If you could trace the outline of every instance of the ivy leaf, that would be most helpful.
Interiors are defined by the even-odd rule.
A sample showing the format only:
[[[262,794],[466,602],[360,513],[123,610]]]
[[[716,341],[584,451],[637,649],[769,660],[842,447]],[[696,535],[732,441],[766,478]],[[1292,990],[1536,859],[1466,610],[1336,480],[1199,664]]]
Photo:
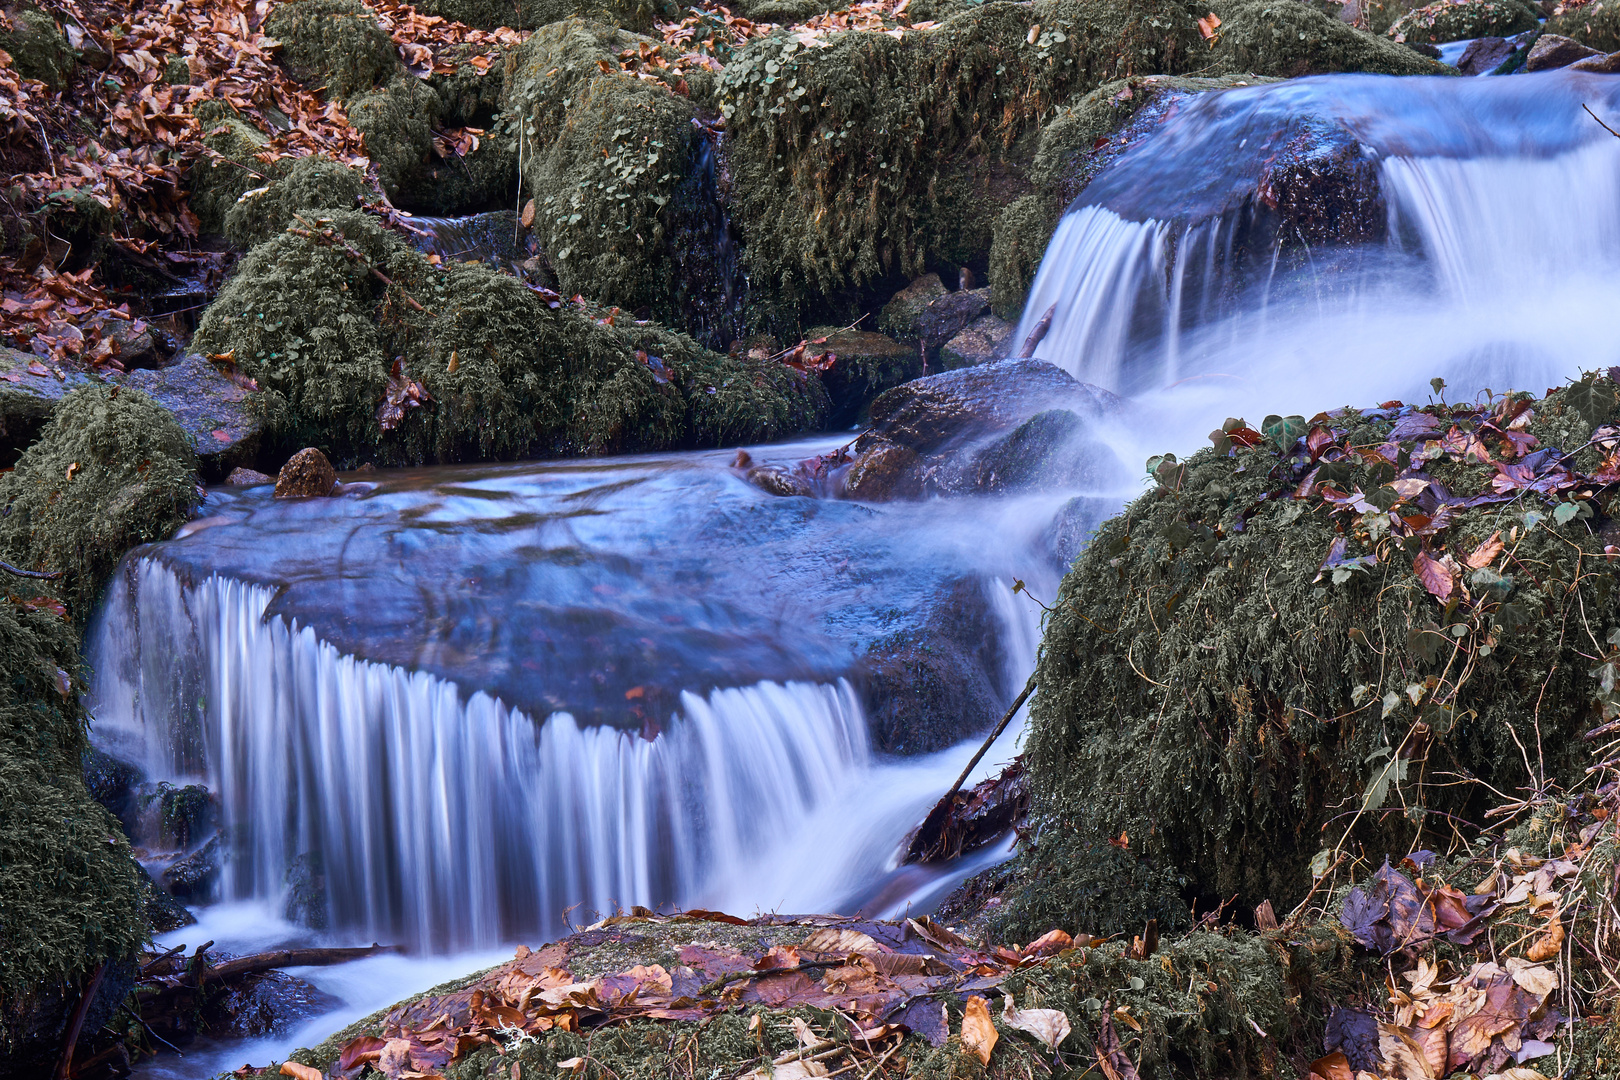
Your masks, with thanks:
[[[1284,417],[1273,414],[1266,417],[1262,424],[1261,431],[1264,437],[1275,445],[1279,451],[1286,452],[1308,433],[1309,425],[1304,416],[1294,415]]]
[[[1595,427],[1615,409],[1617,402],[1617,395],[1613,383],[1601,383],[1596,375],[1589,375],[1568,387],[1564,394],[1565,403],[1583,420]]]

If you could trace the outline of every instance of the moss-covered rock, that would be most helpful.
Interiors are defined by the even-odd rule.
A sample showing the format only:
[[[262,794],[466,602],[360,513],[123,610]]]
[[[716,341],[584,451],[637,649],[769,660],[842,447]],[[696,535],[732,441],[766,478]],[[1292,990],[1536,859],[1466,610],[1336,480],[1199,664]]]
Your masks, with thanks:
[[[661,82],[639,78],[618,69],[618,53],[646,40],[606,24],[569,19],[536,30],[515,55],[506,85],[505,114],[521,118],[518,153],[525,192],[536,200],[534,227],[563,291],[672,319],[677,272],[673,244],[681,226],[699,140],[692,102]]]
[[[363,177],[353,169],[324,156],[314,155],[295,159],[283,176],[262,187],[244,193],[225,215],[224,233],[231,242],[243,248],[249,248],[279,233],[297,215],[316,210],[353,210],[367,191]]]
[[[676,19],[681,8],[671,0],[423,0],[416,9],[485,30],[506,27],[517,29],[534,29],[573,17],[578,17],[639,32],[651,30],[655,19]]]
[[[406,186],[424,167],[433,150],[433,126],[439,117],[439,99],[430,87],[401,68],[386,85],[361,93],[349,100],[346,107],[350,124],[362,133],[366,150],[376,169],[380,184],[391,199],[400,194]]]
[[[342,466],[369,460],[384,464],[503,458],[537,454],[585,454],[771,439],[817,426],[825,416],[827,398],[818,381],[780,364],[735,360],[704,350],[689,338],[618,316],[545,299],[512,277],[475,264],[434,265],[367,214],[332,213],[320,233],[286,231],[252,251],[198,326],[197,347],[212,352],[234,351],[237,361],[266,391],[263,405],[274,435],[290,446],[317,445]],[[389,418],[385,397],[400,411]]]
[[[1034,5],[986,3],[928,30],[895,36],[867,31],[833,34],[818,49],[784,33],[752,41],[727,64],[718,92],[728,123],[729,152],[753,288],[787,320],[821,298],[898,275],[914,277],[935,265],[987,265],[994,219],[1003,206],[1029,189],[1022,175],[1041,123],[1056,103],[1120,74],[1175,71],[1204,62],[1207,53],[1195,21],[1204,11],[1174,0],[1122,6],[1100,0],[1040,0]]]
[[[1295,0],[1226,0],[1213,6],[1222,21],[1209,58],[1219,70],[1285,78],[1336,72],[1360,72],[1395,75],[1452,74],[1452,69],[1388,39],[1354,28]]]
[[[51,15],[32,7],[12,10],[7,18],[10,24],[9,30],[0,22],[0,48],[11,56],[16,71],[24,77],[41,81],[54,90],[62,90],[70,77],[78,57]]]
[[[1575,8],[1548,20],[1544,28],[1547,33],[1568,37],[1582,44],[1605,53],[1620,51],[1620,4],[1613,0],[1598,0],[1593,3]]]
[[[204,151],[188,169],[187,179],[190,190],[188,204],[205,232],[222,233],[227,215],[244,192],[262,187],[280,177],[286,168],[279,163],[270,163],[260,156],[268,152],[269,138],[223,102],[212,100],[199,104],[195,111]]]
[[[1545,775],[1580,775],[1581,731],[1591,721],[1600,687],[1559,629],[1579,606],[1593,628],[1620,621],[1620,596],[1610,572],[1582,573],[1606,541],[1600,508],[1589,523],[1564,513],[1564,526],[1520,507],[1449,505],[1443,537],[1406,535],[1432,520],[1415,502],[1398,523],[1369,504],[1366,518],[1339,517],[1321,493],[1297,496],[1304,473],[1387,506],[1419,492],[1382,486],[1396,475],[1393,463],[1349,453],[1299,465],[1292,444],[1308,425],[1294,417],[1285,457],[1269,442],[1160,463],[1159,485],[1101,528],[1065,579],[1048,620],[1032,711],[1029,757],[1040,839],[1025,857],[1028,867],[1112,855],[1105,841],[1126,834],[1131,852],[1186,880],[1190,895],[1290,907],[1309,889],[1312,856],[1340,840],[1375,853],[1404,851],[1445,814],[1478,821],[1486,786],[1447,784],[1442,776],[1474,777],[1505,792],[1527,783],[1522,745],[1540,745]],[[1472,598],[1437,602],[1414,571],[1452,551],[1457,566],[1495,533],[1514,550],[1496,572],[1474,573]],[[1583,445],[1591,429],[1560,392],[1535,405],[1529,432],[1545,447]],[[1375,447],[1390,439],[1392,415],[1350,412],[1314,421],[1338,446]],[[1431,461],[1424,476],[1454,493],[1490,490],[1493,467],[1447,455]],[[1067,901],[1033,876],[1031,909],[1048,916]]]
[[[837,356],[832,366],[822,377],[833,406],[830,423],[834,427],[845,427],[862,419],[872,399],[884,391],[923,374],[923,356],[916,345],[899,342],[882,334],[818,326],[807,331],[808,340],[821,343],[811,346],[818,352],[824,350]]]
[[[135,545],[165,538],[186,520],[198,499],[195,456],[189,438],[170,413],[138,389],[97,386],[75,391],[60,402],[38,440],[25,452],[14,470],[0,479],[0,548],[14,564],[64,573],[61,591],[76,622],[83,626],[123,553]]]
[[[1505,37],[1536,29],[1540,24],[1538,14],[1516,0],[1441,0],[1405,13],[1388,28],[1387,35],[1397,41],[1437,44],[1489,36]]]
[[[394,44],[378,22],[374,13],[356,0],[289,0],[274,8],[266,22],[266,32],[282,43],[282,59],[300,78],[318,83],[331,95],[341,99],[386,82],[394,70],[401,66]]]

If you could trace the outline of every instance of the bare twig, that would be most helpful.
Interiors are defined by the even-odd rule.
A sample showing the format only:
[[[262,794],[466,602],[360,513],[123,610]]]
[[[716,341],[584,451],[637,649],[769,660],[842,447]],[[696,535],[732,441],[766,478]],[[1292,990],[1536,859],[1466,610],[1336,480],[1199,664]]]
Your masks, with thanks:
[[[63,576],[64,571],[30,571],[21,569],[3,561],[0,561],[0,569],[16,576],[27,578],[43,580],[55,580]]]
[[[1583,103],[1582,107],[1601,126],[1612,135],[1620,139],[1620,132],[1617,132],[1597,116],[1588,106]]]

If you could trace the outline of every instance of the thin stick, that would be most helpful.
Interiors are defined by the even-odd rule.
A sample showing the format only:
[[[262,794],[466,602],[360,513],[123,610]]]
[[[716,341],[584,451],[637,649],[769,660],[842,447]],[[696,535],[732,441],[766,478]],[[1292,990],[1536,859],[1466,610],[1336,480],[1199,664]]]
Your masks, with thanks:
[[[1620,139],[1620,132],[1617,132],[1598,117],[1592,111],[1588,106],[1583,103],[1583,109],[1597,121],[1606,131]]]
[[[974,755],[945,796],[942,802],[947,803],[960,791],[968,776],[1008,725],[1013,717],[1025,703],[1036,687],[1036,674],[1032,674],[1025,687],[979,749]]]
[[[53,571],[49,572],[24,570],[0,560],[0,569],[20,577],[45,580],[55,580],[63,576],[64,571]]]

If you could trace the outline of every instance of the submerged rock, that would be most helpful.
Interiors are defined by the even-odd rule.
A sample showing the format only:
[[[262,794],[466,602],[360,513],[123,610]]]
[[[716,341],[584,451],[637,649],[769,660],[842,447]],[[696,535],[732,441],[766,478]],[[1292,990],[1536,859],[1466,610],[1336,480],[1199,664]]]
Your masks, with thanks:
[[[295,453],[282,467],[275,481],[275,498],[302,498],[330,496],[337,483],[336,472],[329,460],[318,448],[308,447]]]
[[[1503,37],[1481,37],[1470,43],[1458,60],[1457,67],[1463,74],[1473,76],[1486,75],[1498,68],[1514,54],[1515,46]]]

